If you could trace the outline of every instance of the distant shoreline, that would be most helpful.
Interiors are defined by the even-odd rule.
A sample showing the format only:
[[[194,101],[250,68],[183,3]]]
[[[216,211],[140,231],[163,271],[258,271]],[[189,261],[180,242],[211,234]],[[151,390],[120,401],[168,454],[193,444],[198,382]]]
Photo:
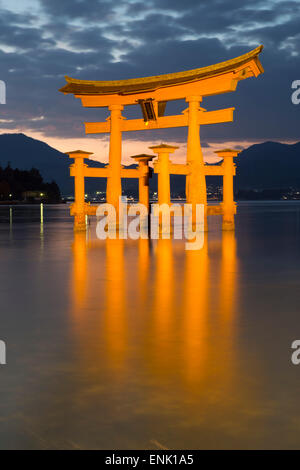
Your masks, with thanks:
[[[7,201],[0,201],[0,207],[23,206],[38,206],[42,203],[46,206],[61,205],[70,206],[70,203],[66,202],[52,203],[38,202],[29,202]],[[300,202],[300,199],[241,199],[239,200],[235,200],[236,203],[240,203],[249,202],[258,203],[279,202],[285,203],[288,202]],[[220,204],[222,201],[215,200],[211,199],[213,200],[208,200],[208,205]],[[182,204],[186,202],[185,200],[171,199],[171,202],[175,204],[177,203]],[[91,205],[96,206],[105,203],[104,201],[94,202],[96,201],[92,202],[91,201]],[[157,201],[151,201],[150,204],[157,203]],[[131,200],[129,203],[130,204]]]
[[[50,203],[43,201],[33,201],[29,202],[19,201],[0,201],[0,206],[16,206],[23,205],[21,206],[30,205],[39,205],[42,203],[45,205],[49,205],[53,204],[55,205],[66,204],[66,202],[64,201],[59,202],[55,203]]]

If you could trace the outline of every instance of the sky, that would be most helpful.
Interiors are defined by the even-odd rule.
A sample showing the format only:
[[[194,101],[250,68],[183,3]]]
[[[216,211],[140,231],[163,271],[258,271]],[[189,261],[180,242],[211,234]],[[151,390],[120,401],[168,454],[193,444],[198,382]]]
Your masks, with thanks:
[[[65,83],[65,75],[76,78],[94,80],[113,80],[169,73],[201,67],[236,57],[262,44],[265,48],[259,57],[266,72],[257,78],[251,78],[240,82],[236,92],[203,99],[202,106],[208,110],[236,107],[233,123],[202,126],[201,139],[206,160],[211,160],[215,150],[225,147],[245,148],[254,143],[270,140],[291,143],[300,140],[299,123],[300,107],[291,102],[291,83],[300,79],[300,1],[257,0],[120,0],[0,0],[0,79],[6,82],[6,105],[0,105],[0,132],[21,132],[44,141],[61,151],[68,151],[79,147],[94,153],[94,159],[108,161],[108,135],[85,136],[83,121],[104,121],[108,115],[108,110],[83,108],[79,99],[57,92]],[[187,129],[176,129],[127,133],[123,137],[123,162],[128,163],[130,155],[149,152],[148,147],[162,141],[179,145],[174,161],[184,161]],[[173,114],[186,108],[186,102],[168,103],[167,114]],[[124,116],[139,117],[139,107],[124,110]]]

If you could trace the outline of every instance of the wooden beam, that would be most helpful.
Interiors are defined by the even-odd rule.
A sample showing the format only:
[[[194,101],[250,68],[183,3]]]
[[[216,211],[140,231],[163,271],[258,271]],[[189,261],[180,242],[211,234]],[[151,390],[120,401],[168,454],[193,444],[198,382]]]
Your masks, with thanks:
[[[166,116],[158,118],[156,121],[149,121],[147,125],[143,119],[132,119],[128,120],[124,119],[122,122],[122,132],[130,131],[134,131],[156,129],[168,128],[175,127],[182,127],[187,126],[188,123],[187,116],[183,115],[176,116]],[[85,128],[86,134],[105,133],[110,133],[110,121],[105,122],[95,123],[91,123],[85,122]]]
[[[234,107],[230,108],[227,108],[219,110],[204,112],[200,113],[199,119],[199,123],[200,125],[207,124],[212,124],[228,122],[232,122],[233,120],[233,113],[235,109]]]
[[[110,172],[109,167],[103,168],[92,168],[85,165],[84,172],[84,177],[110,177]],[[190,171],[188,165],[184,164],[176,164],[170,163],[170,174],[187,175]],[[204,165],[205,175],[224,175],[223,165]],[[133,169],[121,168],[121,178],[138,178],[141,176],[139,168]],[[75,176],[76,174],[74,167],[70,165],[70,176]],[[236,168],[234,166],[234,176],[236,172]]]
[[[122,132],[133,131],[156,129],[172,128],[177,127],[184,127],[188,125],[188,113],[186,112],[182,114],[170,116],[158,117],[156,121],[150,121],[147,123],[142,119],[123,119],[121,127]],[[233,112],[235,108],[228,108],[214,111],[207,111],[199,112],[199,124],[201,125],[229,122],[233,121]],[[86,134],[110,133],[110,120],[103,122],[85,122],[85,130]]]
[[[171,163],[170,166],[170,174],[186,175],[190,173],[190,169],[188,165],[182,164],[175,164]]]
[[[207,176],[224,175],[224,170],[223,165],[205,165],[204,167],[205,175]]]
[[[81,99],[83,107],[107,107],[113,104],[128,105],[135,105],[139,99],[144,99],[143,100],[152,98],[156,101],[166,101],[183,99],[190,95],[205,96],[209,96],[234,91],[240,78],[232,71],[216,76],[209,77],[198,81],[163,87],[152,91],[148,91],[129,94],[86,95],[75,94],[75,97]]]
[[[109,175],[109,169],[107,168],[96,168],[86,167],[84,171],[84,176],[87,177],[108,177]]]
[[[84,172],[84,177],[109,177],[110,175],[110,171],[109,167],[103,168],[94,168],[86,166],[85,165]],[[140,173],[139,169],[130,169],[122,168],[121,171],[121,177],[124,178],[138,178],[140,177]],[[74,176],[76,175],[75,170],[73,166],[71,166],[70,169],[70,176]]]
[[[123,169],[122,167],[121,172],[121,178],[139,178],[140,174],[139,170],[137,169]]]

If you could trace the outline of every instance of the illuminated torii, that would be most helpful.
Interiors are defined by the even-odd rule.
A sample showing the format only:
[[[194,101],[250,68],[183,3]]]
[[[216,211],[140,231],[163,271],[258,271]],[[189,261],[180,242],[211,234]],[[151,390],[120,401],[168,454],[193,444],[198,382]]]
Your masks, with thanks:
[[[129,174],[129,170],[122,170],[121,162],[122,156],[122,132],[188,126],[187,152],[186,165],[173,165],[170,173],[186,174],[186,194],[187,202],[194,205],[198,203],[207,206],[206,183],[205,178],[206,174],[217,174],[205,168],[201,147],[199,130],[201,125],[228,122],[232,122],[234,108],[230,108],[213,111],[207,111],[199,105],[204,97],[234,91],[239,81],[249,77],[256,77],[264,71],[258,57],[264,46],[260,46],[255,49],[234,59],[209,66],[187,71],[156,76],[132,79],[112,81],[94,81],[80,80],[66,77],[67,84],[59,90],[66,94],[73,94],[76,98],[80,98],[84,107],[108,107],[111,116],[104,122],[92,122],[85,123],[86,134],[110,133],[109,164],[105,172],[107,179],[107,202],[113,204],[117,212],[120,197],[122,193],[121,182],[121,177],[138,177],[138,175]],[[185,99],[189,107],[179,115],[169,116],[164,115],[167,101]],[[127,119],[120,114],[126,105],[137,105],[141,107],[143,118],[139,119]],[[99,176],[97,169],[89,168],[89,176]]]

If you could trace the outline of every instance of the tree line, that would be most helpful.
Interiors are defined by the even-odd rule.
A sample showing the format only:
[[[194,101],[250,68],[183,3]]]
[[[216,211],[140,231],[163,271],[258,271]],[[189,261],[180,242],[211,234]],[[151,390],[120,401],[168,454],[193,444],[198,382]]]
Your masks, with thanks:
[[[60,189],[59,188],[55,181],[48,183],[44,181],[38,169],[34,168],[30,170],[21,170],[17,168],[14,169],[8,164],[5,169],[0,166],[0,201],[7,201],[11,200],[32,202],[36,199],[41,199],[45,202],[53,203],[57,203],[61,201]]]

